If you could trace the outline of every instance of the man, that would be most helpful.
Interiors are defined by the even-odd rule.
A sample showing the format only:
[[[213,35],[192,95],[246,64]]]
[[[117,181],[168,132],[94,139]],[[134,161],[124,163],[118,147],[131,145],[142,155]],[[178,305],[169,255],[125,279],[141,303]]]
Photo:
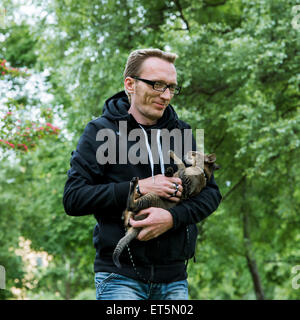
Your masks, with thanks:
[[[71,164],[65,188],[63,201],[66,213],[73,216],[93,214],[98,222],[94,230],[93,238],[96,254],[94,266],[96,287],[96,298],[100,300],[121,299],[143,300],[148,299],[188,299],[187,277],[186,268],[188,259],[194,257],[197,234],[196,223],[204,219],[216,210],[221,200],[221,195],[213,177],[199,195],[179,203],[182,191],[182,181],[178,178],[164,176],[164,169],[171,165],[176,170],[175,164],[166,164],[162,156],[160,130],[165,129],[170,130],[177,129],[182,132],[191,127],[178,118],[170,103],[174,95],[179,93],[176,70],[174,63],[177,56],[157,49],[135,50],[130,54],[124,72],[124,91],[118,93],[105,102],[102,117],[94,120],[89,123],[79,141],[76,150],[72,153]],[[120,257],[122,268],[117,268],[112,262],[112,254],[116,245],[125,232],[124,225],[121,217],[126,205],[130,181],[135,176],[139,177],[138,193],[143,194],[153,192],[178,204],[170,210],[152,207],[139,212],[139,214],[147,214],[147,218],[141,221],[130,220],[131,226],[143,228],[137,238],[133,240]],[[143,151],[137,150],[139,157],[146,155],[147,162],[133,163],[130,159],[135,141],[129,138],[132,130],[140,129],[140,144],[144,146]],[[104,146],[116,147],[110,163],[103,163],[103,159],[112,151],[102,152]],[[105,142],[100,136],[104,129],[109,129],[115,136]],[[156,149],[160,161],[154,161],[152,143],[157,142]],[[170,145],[171,151],[176,149],[174,140]],[[121,123],[126,124],[126,131],[121,130]],[[151,133],[154,129],[158,133],[154,139]],[[126,154],[127,162],[119,160]],[[192,148],[196,148],[195,139]]]

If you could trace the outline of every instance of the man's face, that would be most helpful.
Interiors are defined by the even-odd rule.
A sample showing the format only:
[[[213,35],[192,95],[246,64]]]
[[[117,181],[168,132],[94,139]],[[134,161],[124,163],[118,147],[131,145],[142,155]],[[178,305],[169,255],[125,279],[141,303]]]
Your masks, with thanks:
[[[131,112],[138,122],[142,124],[154,124],[158,119],[162,117],[164,111],[169,104],[173,96],[167,88],[164,92],[155,91],[151,85],[138,80],[134,80],[134,91],[131,95],[131,107],[129,112]],[[175,66],[171,63],[156,57],[152,57],[147,59],[143,62],[139,76],[139,78],[155,81],[163,82],[167,84],[177,84],[177,76]]]

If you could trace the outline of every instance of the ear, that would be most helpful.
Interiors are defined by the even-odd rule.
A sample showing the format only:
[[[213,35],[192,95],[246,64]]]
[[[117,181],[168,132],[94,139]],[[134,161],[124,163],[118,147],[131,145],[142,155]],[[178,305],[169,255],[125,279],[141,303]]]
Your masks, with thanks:
[[[212,154],[206,155],[205,156],[205,162],[208,163],[214,163],[216,160],[216,156],[213,152]]]
[[[126,77],[124,81],[124,86],[127,92],[131,94],[135,92],[135,83],[134,79],[130,77]]]

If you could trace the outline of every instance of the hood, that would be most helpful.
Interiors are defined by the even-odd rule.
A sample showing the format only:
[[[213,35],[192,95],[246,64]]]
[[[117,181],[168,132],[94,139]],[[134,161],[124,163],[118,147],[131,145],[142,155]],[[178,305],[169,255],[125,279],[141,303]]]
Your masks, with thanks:
[[[112,121],[117,121],[126,120],[131,127],[139,127],[139,125],[131,114],[128,114],[128,110],[130,106],[127,95],[126,95],[125,91],[121,91],[110,98],[106,100],[106,101],[103,107],[103,112],[102,116]],[[157,122],[154,126],[151,126],[151,128],[161,128],[172,129],[178,126],[178,117],[175,111],[171,105],[168,105],[163,114],[163,115]]]

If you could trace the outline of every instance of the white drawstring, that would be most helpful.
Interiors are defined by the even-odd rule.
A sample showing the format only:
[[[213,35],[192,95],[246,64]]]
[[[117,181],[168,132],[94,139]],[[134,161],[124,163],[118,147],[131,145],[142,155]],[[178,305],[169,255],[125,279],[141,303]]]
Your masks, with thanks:
[[[145,137],[147,150],[148,152],[149,159],[152,173],[152,178],[154,183],[154,164],[153,157],[149,143],[147,134],[144,128],[140,125],[139,125],[143,131]],[[160,141],[160,128],[157,132],[157,138],[158,150],[160,161],[161,172],[164,176],[165,171],[164,168],[164,164],[162,152]]]
[[[160,160],[161,172],[164,176],[165,173],[164,164],[162,151],[161,147],[160,138],[160,130],[161,132],[160,128],[157,133],[157,141],[159,156]]]

